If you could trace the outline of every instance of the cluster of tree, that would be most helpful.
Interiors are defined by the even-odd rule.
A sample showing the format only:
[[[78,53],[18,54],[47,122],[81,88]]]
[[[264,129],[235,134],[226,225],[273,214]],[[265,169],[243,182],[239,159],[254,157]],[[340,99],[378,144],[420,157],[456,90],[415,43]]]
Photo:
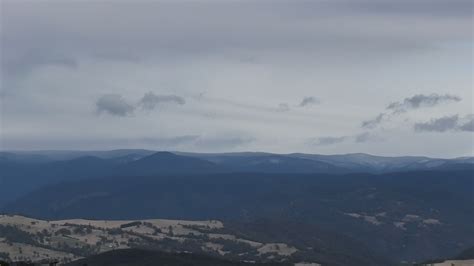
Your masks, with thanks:
[[[35,245],[38,243],[35,239],[35,235],[20,229],[16,226],[8,225],[0,225],[0,235],[4,238],[7,243],[22,243],[26,244]]]
[[[120,225],[120,228],[126,228],[135,226],[139,226],[143,223],[139,221],[135,221],[133,222],[132,222]]]
[[[158,261],[160,265],[175,266],[189,265],[198,266],[220,265],[221,266],[288,266],[293,264],[277,263],[266,264],[264,263],[249,263],[238,261],[225,260],[200,254],[190,253],[170,253],[161,251],[142,249],[126,249],[122,250],[116,250],[100,254],[87,258],[72,262],[67,266],[78,266],[115,265],[130,266],[134,265],[149,266],[156,266]]]

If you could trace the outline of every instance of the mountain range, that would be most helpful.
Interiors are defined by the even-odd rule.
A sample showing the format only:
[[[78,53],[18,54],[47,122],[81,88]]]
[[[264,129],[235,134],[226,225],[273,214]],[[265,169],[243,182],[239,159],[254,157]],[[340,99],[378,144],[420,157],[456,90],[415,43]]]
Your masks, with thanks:
[[[270,164],[285,163],[289,164],[299,162],[303,164],[308,162],[308,167],[315,167],[309,165],[308,161],[291,161],[291,159],[306,159],[312,162],[331,167],[338,167],[343,168],[347,171],[380,172],[427,169],[456,164],[474,164],[474,157],[461,157],[449,159],[433,158],[422,156],[394,156],[390,157],[384,156],[378,156],[361,153],[331,155],[295,153],[287,154],[276,154],[261,152],[210,153],[171,152],[174,154],[201,159],[219,164],[237,167],[255,167],[255,165],[268,163]],[[90,156],[102,159],[111,159],[115,161],[128,162],[137,160],[157,153],[157,151],[138,149],[118,149],[120,150],[98,151],[64,151],[60,150],[42,151],[8,151],[0,152],[0,162],[4,161],[26,163],[41,163],[70,160]],[[252,168],[242,169],[237,169],[247,171]],[[302,171],[312,171],[310,169]]]
[[[42,186],[52,184],[83,179],[113,176],[142,176],[176,174],[240,173],[319,173],[342,174],[359,172],[364,173],[381,173],[418,170],[469,169],[474,169],[474,158],[468,157],[449,159],[441,159],[422,157],[383,157],[364,154],[330,155],[301,154],[241,153],[227,153],[213,154],[172,152],[156,152],[148,150],[114,150],[110,151],[62,151],[0,152],[0,184],[4,189],[4,193],[0,194],[0,206]]]
[[[315,261],[337,261],[333,258],[350,257],[353,264],[340,262],[333,265],[379,265],[382,260],[387,265],[453,256],[461,250],[473,246],[474,224],[473,196],[474,192],[473,157],[442,159],[423,157],[383,157],[364,154],[330,155],[305,154],[237,153],[208,153],[158,152],[146,150],[116,150],[112,151],[72,151],[0,152],[0,204],[1,212],[49,220],[81,218],[107,220],[127,219],[132,220],[164,218],[190,220],[221,220],[232,233],[246,239],[264,242],[282,242],[301,250],[300,259],[309,258]],[[361,258],[371,258],[363,263]]]

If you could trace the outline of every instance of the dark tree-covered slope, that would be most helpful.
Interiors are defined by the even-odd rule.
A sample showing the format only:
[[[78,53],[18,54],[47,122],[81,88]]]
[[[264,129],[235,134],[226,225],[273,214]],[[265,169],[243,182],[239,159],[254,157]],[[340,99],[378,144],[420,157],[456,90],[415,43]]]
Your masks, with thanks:
[[[38,190],[7,206],[4,211],[36,217],[50,219],[68,218],[115,219],[170,218],[183,219],[215,219],[251,223],[263,218],[278,222],[292,222],[317,225],[321,229],[340,233],[352,239],[358,240],[378,253],[399,260],[417,261],[434,257],[451,256],[463,248],[474,244],[470,236],[474,235],[473,176],[471,171],[417,171],[377,175],[367,174],[333,175],[319,174],[242,174],[177,175],[142,177],[119,177],[85,180],[57,185]],[[295,233],[287,237],[297,237],[301,235],[295,225]]]
[[[268,266],[275,265],[288,266],[293,264],[275,263],[268,264],[264,263],[249,263],[223,260],[221,259],[194,254],[180,253],[169,253],[151,250],[133,249],[123,249],[121,250],[116,250],[103,253],[69,263],[68,266],[134,266],[138,265],[143,266],[157,266],[155,265],[165,266],[243,266],[251,265],[258,266]]]

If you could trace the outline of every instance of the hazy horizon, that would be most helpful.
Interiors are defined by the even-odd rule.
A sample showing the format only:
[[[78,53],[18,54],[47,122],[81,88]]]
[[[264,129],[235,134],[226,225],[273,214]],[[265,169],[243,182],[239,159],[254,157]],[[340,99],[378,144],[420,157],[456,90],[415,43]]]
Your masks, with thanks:
[[[316,153],[318,152],[311,153],[299,152],[297,151],[284,153],[272,152],[257,150],[253,151],[249,150],[236,151],[228,152],[199,152],[180,150],[166,150],[143,148],[117,148],[113,149],[48,149],[42,149],[34,150],[20,149],[0,150],[0,152],[23,153],[45,153],[50,152],[54,153],[79,152],[85,153],[90,152],[103,152],[143,150],[141,151],[160,152],[180,153],[213,154],[230,154],[249,153],[259,154],[257,153],[266,154],[284,155],[297,154],[308,154],[328,156],[341,155],[366,155],[378,157],[388,157],[386,158],[395,157],[425,157],[433,159],[446,159],[469,158],[474,157],[473,155],[464,156],[446,157],[438,157],[423,155],[421,154],[417,155],[413,155],[393,154],[395,155],[387,154],[376,154],[360,152],[342,153]]]

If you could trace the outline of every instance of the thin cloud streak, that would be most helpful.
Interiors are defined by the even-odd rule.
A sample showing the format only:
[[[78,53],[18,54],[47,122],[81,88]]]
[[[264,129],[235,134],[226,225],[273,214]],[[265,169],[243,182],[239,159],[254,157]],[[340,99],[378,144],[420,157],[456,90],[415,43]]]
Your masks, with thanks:
[[[138,104],[138,106],[139,106],[146,110],[152,110],[158,107],[160,104],[165,103],[171,103],[173,104],[184,105],[186,102],[184,98],[176,95],[157,95],[152,92],[147,92],[141,99]]]
[[[420,94],[409,97],[400,102],[394,102],[388,105],[386,109],[393,111],[393,114],[407,112],[408,110],[417,109],[425,107],[433,107],[445,103],[453,102],[457,102],[461,101],[461,98],[457,96],[448,94],[442,95],[437,94],[433,93],[434,94],[426,95]]]
[[[363,132],[358,134],[347,136],[340,136],[334,137],[330,136],[320,137],[316,139],[310,139],[310,143],[317,146],[325,146],[334,145],[350,141],[356,143],[362,143],[378,141],[382,141],[384,139],[372,133],[368,132]]]
[[[458,102],[463,99],[459,96],[447,94],[442,95],[434,93],[428,95],[422,94],[418,94],[411,97],[408,97],[400,101],[390,103],[386,108],[387,112],[379,113],[375,118],[368,120],[363,121],[361,124],[362,128],[372,129],[389,120],[391,117],[400,115],[409,111],[412,110],[429,107],[434,107],[439,105],[448,103],[453,102]]]
[[[122,95],[116,94],[107,94],[100,96],[96,102],[96,109],[98,114],[107,113],[111,115],[124,117],[132,115],[138,107],[144,110],[150,111],[156,109],[159,105],[164,104],[173,104],[184,105],[186,102],[184,98],[176,95],[157,95],[152,92],[148,92],[141,98],[139,102],[133,105],[128,102]]]
[[[315,144],[313,145],[323,146],[328,145],[332,145],[344,142],[348,137],[344,136],[340,136],[342,137],[320,137],[314,140],[309,141]]]

